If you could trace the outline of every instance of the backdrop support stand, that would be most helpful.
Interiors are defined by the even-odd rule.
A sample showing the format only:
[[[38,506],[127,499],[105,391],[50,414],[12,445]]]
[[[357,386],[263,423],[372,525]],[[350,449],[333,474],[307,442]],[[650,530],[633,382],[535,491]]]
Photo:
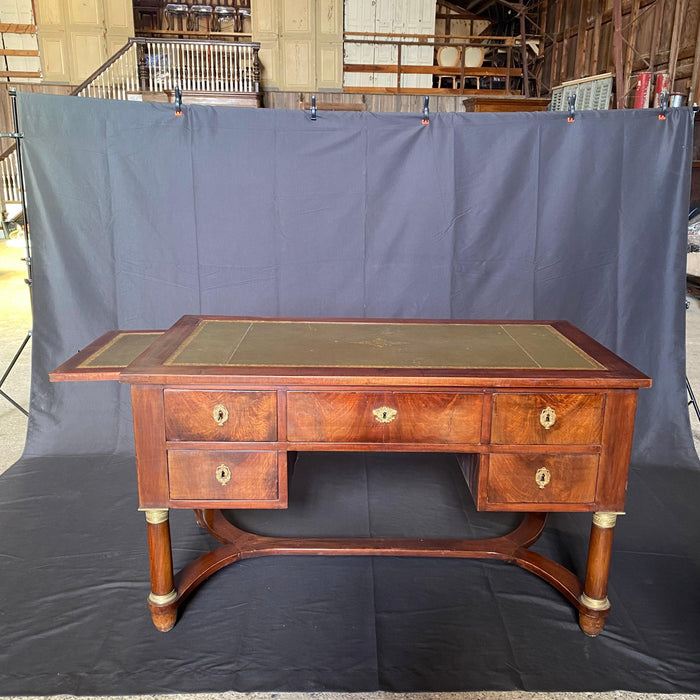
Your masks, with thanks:
[[[12,105],[13,127],[14,131],[10,133],[1,133],[0,137],[7,138],[14,138],[16,145],[18,176],[18,182],[20,193],[23,222],[25,253],[24,261],[27,267],[27,277],[25,281],[29,288],[30,306],[33,314],[32,272],[31,249],[29,227],[24,180],[21,141],[24,135],[19,132],[19,127],[17,107],[17,93],[15,88],[9,88],[9,93]],[[30,329],[0,379],[0,395],[21,412],[28,417],[28,412],[1,388],[12,371],[32,336],[32,332]]]

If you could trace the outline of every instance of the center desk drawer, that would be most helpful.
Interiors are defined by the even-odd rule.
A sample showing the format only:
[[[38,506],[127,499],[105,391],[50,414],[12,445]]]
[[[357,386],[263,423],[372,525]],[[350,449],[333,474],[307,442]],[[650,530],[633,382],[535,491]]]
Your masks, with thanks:
[[[173,441],[237,441],[246,442],[275,441],[277,436],[276,417],[276,392],[217,391],[165,389],[164,396],[166,439]]]
[[[534,445],[557,444],[599,444],[601,440],[605,399],[603,394],[521,394],[495,393],[493,400],[491,443],[498,445],[530,444]]]
[[[289,442],[346,442],[450,444],[479,444],[483,398],[481,394],[451,393],[375,392],[295,392],[287,394],[288,438]]]
[[[273,501],[278,499],[279,485],[277,452],[169,450],[168,456],[169,495],[172,500],[231,501]]]

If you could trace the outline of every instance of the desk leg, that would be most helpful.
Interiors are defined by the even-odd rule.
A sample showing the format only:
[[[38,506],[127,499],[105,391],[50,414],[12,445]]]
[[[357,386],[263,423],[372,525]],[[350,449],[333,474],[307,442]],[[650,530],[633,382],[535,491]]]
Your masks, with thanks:
[[[603,629],[610,607],[610,603],[607,597],[607,587],[610,564],[613,537],[617,514],[609,512],[596,512],[593,516],[589,547],[586,575],[583,592],[579,599],[584,609],[579,612],[579,623],[583,632],[590,636],[597,636]]]
[[[174,587],[171,545],[168,515],[168,509],[147,509],[145,513],[147,522],[150,566],[151,590],[148,600],[153,622],[157,629],[164,632],[170,630],[175,623],[178,607],[171,605],[176,601],[178,596]]]

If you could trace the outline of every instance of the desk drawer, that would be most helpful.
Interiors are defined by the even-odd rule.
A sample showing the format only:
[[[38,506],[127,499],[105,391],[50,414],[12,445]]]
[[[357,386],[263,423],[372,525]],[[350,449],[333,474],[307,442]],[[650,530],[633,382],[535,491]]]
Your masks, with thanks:
[[[276,417],[276,394],[271,392],[179,390],[165,389],[164,395],[166,439],[174,441],[275,441],[277,436]]]
[[[490,454],[489,459],[487,486],[487,500],[489,504],[520,504],[525,511],[531,504],[592,504],[595,500],[599,455],[569,455],[533,454],[524,455],[508,454]]]
[[[604,394],[500,394],[496,393],[493,399],[493,407],[491,437],[492,444],[508,445],[513,444],[599,444],[601,440],[604,408]]]
[[[479,444],[483,396],[479,394],[400,392],[289,392],[287,398],[288,424],[288,440],[294,442],[348,442],[454,444]]]
[[[212,501],[264,501],[277,500],[279,494],[278,461],[276,452],[170,450],[168,456],[169,494],[172,500]]]

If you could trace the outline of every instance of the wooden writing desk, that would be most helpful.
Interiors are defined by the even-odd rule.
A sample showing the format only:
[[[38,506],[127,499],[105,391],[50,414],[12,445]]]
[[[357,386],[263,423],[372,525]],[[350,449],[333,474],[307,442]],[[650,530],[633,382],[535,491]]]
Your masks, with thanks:
[[[151,577],[150,609],[156,627],[166,632],[174,625],[179,604],[205,579],[224,566],[244,558],[276,554],[429,556],[502,559],[531,571],[558,589],[578,610],[582,630],[592,636],[601,632],[610,606],[606,594],[615,516],[623,511],[638,388],[651,386],[650,379],[566,322],[512,322],[253,319],[185,316],[166,332],[109,332],[51,373],[52,381],[117,379],[131,384],[140,505],[147,515]],[[221,509],[287,507],[287,468],[299,450],[455,452],[478,510],[527,512],[520,526],[507,536],[489,539],[289,538],[264,537],[241,531],[224,518]],[[529,549],[543,531],[547,511],[594,511],[585,581],[561,565]],[[193,508],[199,521],[222,544],[173,575],[168,508]]]

